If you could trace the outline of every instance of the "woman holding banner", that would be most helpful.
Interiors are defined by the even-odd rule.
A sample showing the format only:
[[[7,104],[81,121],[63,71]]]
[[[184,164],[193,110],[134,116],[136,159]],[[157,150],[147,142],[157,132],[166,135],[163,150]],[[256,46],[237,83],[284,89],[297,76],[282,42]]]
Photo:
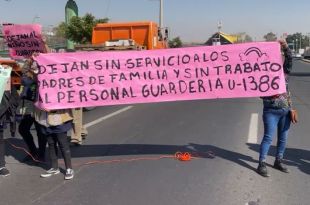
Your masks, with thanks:
[[[276,130],[278,131],[278,137],[276,158],[274,164],[274,168],[286,173],[290,172],[288,169],[283,163],[283,157],[285,150],[288,133],[290,126],[291,122],[296,123],[296,119],[291,119],[292,107],[290,93],[288,89],[288,75],[292,68],[292,57],[291,52],[287,44],[284,40],[280,40],[281,49],[283,56],[283,67],[285,75],[287,92],[279,95],[267,97],[262,97],[264,106],[263,109],[264,135],[260,147],[259,164],[257,170],[259,174],[265,177],[269,177],[270,176],[267,170],[266,163],[266,159],[270,146],[272,142],[273,136]]]

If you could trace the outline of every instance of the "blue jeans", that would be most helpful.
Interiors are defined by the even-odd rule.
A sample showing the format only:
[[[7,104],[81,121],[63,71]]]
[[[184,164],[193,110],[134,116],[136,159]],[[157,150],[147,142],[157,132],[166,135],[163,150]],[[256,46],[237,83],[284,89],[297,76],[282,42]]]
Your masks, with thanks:
[[[263,114],[264,130],[264,134],[260,147],[260,152],[259,161],[265,161],[267,155],[274,136],[275,134],[276,129],[277,131],[277,149],[276,158],[281,159],[283,158],[283,155],[285,151],[286,144],[288,133],[289,128],[291,123],[289,109],[276,109],[264,108]]]

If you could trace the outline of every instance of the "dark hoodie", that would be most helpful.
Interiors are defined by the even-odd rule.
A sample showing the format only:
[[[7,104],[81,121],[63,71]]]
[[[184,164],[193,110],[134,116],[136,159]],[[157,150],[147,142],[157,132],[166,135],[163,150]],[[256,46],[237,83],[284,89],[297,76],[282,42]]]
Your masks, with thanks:
[[[16,89],[13,85],[11,91],[5,91],[3,97],[1,101],[0,110],[0,125],[3,125],[7,120],[14,121],[15,121],[14,117],[15,117],[16,110],[19,103],[19,97]]]

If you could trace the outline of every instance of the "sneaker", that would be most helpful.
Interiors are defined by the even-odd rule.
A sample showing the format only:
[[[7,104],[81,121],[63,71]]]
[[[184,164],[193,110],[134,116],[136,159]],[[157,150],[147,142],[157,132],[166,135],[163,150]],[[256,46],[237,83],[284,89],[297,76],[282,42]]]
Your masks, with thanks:
[[[5,167],[1,167],[3,168],[0,168],[0,176],[4,176],[5,177],[10,175],[10,174],[9,170]]]
[[[261,163],[260,161],[257,169],[257,173],[261,175],[261,176],[268,177],[270,176],[267,170],[266,162],[262,161]]]
[[[57,168],[58,169],[52,168],[48,170],[47,169],[46,173],[41,174],[40,176],[43,178],[47,178],[53,176],[51,175],[56,175],[60,173],[60,170]]]
[[[287,167],[282,163],[282,159],[276,159],[274,163],[274,168],[286,173],[289,173],[289,171]]]
[[[72,169],[67,169],[66,172],[65,176],[65,180],[68,180],[73,179],[74,175],[74,170]]]

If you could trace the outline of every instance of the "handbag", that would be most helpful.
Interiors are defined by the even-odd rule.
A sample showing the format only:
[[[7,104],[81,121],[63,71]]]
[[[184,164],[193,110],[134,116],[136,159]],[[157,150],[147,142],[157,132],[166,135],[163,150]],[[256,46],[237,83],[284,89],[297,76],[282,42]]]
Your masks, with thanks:
[[[292,123],[295,124],[298,122],[298,113],[296,109],[292,109],[291,111],[290,109],[290,118]]]
[[[50,126],[56,126],[61,125],[71,120],[73,120],[71,112],[71,110],[57,110],[55,111],[51,111],[47,113],[47,124]]]

